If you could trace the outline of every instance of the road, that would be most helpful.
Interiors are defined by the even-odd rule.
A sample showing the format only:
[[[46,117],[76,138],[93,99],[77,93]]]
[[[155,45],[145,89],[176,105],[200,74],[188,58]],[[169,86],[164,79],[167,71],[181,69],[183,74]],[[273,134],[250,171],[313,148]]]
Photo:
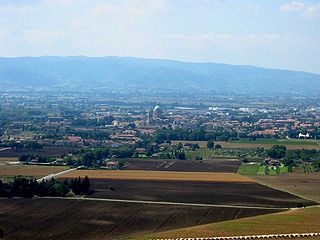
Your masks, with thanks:
[[[10,150],[12,148],[10,147],[8,148],[0,148],[0,152],[3,151]]]
[[[186,206],[207,207],[213,207],[230,208],[250,209],[271,210],[291,210],[295,208],[268,207],[250,206],[234,205],[214,204],[189,203],[173,202],[152,201],[133,200],[119,199],[99,198],[78,197],[40,197],[42,198],[46,198],[55,199],[59,198],[60,199],[74,200],[91,201],[115,202],[128,203],[150,204],[163,205],[173,205]]]
[[[37,180],[37,182],[42,182],[43,180],[48,181],[46,180],[51,180],[52,178],[56,178],[71,172],[83,167],[84,166],[78,166],[80,167],[70,169],[60,172],[54,174],[50,174],[44,177]]]

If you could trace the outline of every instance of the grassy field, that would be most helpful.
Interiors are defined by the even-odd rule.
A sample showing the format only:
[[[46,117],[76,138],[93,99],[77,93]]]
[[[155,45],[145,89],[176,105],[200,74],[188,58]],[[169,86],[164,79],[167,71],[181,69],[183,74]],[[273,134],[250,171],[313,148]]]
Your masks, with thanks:
[[[238,174],[245,175],[266,175],[265,172],[265,166],[260,166],[260,164],[242,164],[238,169]],[[279,174],[287,173],[288,172],[288,168],[284,166],[280,166],[280,170]],[[269,174],[267,175],[276,175],[278,174],[275,168],[269,168]]]
[[[254,182],[254,180],[238,174],[232,173],[222,173],[200,172],[176,172],[154,171],[132,170],[79,170],[68,173],[62,177],[64,178],[72,178],[83,177],[87,176],[92,179],[113,179],[136,180],[154,180],[177,181],[192,181],[215,182],[243,182],[247,183]]]
[[[229,236],[253,235],[256,234],[271,234],[292,233],[296,233],[319,232],[320,226],[320,207],[312,207],[303,209],[293,210],[286,212],[277,213],[242,219],[210,224],[205,225],[179,229],[171,231],[162,232],[131,239],[149,239],[172,238],[202,237]]]
[[[257,141],[251,141],[248,139],[241,139],[233,141],[226,142],[222,141],[215,141],[215,144],[219,144],[224,148],[253,148],[262,147],[268,149],[272,147],[274,145],[284,145],[289,149],[316,149],[320,150],[320,140],[304,139],[283,139],[263,138],[259,138],[255,140]],[[172,143],[176,143],[176,144],[180,143],[184,144],[187,143],[198,143],[200,147],[200,148],[205,149],[207,148],[207,141],[172,141]]]
[[[258,182],[265,185],[300,196],[320,203],[320,173],[287,173],[282,175],[266,176],[262,176],[260,175],[252,177]]]
[[[239,139],[241,140],[226,142],[216,142],[216,144],[220,144],[223,148],[253,148],[262,147],[268,149],[275,145],[283,145],[287,147],[287,149],[316,149],[320,150],[320,141],[318,140],[293,139],[258,139],[255,141],[250,141],[247,139]]]
[[[316,146],[320,146],[320,142],[319,140],[303,139],[282,139],[264,138],[259,138],[254,141],[250,141],[249,139],[240,139],[235,141],[231,141],[231,142],[236,143],[259,143],[263,144],[284,145],[305,145]]]
[[[258,173],[260,166],[259,164],[242,164],[238,169],[238,173],[242,175],[254,175],[258,174]]]
[[[0,178],[7,179],[15,176],[32,177],[36,177],[36,178],[45,176],[54,173],[60,172],[65,170],[69,168],[68,167],[58,166],[37,166],[31,165],[33,166],[27,165],[10,165],[5,166],[1,166],[0,169]]]

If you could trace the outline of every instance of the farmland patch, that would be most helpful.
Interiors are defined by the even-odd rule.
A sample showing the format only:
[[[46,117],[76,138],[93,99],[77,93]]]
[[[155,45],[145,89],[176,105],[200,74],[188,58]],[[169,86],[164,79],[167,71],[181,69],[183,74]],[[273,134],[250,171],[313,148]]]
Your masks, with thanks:
[[[185,227],[234,219],[268,213],[275,212],[275,210],[241,209],[203,207],[167,206],[164,211],[163,205],[156,205],[125,203],[96,202],[81,200],[57,199],[0,199],[0,224],[3,228],[5,233],[6,239],[74,239],[91,239],[116,239],[137,236],[154,232],[165,231]]]

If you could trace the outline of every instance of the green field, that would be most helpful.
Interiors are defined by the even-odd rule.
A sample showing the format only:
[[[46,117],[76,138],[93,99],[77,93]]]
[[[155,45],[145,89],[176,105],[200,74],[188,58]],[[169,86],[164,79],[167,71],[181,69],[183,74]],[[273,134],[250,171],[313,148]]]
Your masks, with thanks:
[[[244,138],[245,139],[234,140],[236,141],[231,141],[229,142],[234,143],[251,144],[249,143],[256,144],[264,144],[283,145],[299,145],[316,146],[320,146],[320,140],[304,139],[283,139],[265,138],[257,138],[255,141]]]
[[[239,167],[238,172],[239,174],[244,175],[257,175],[260,168],[260,165],[258,164],[243,164]],[[263,171],[264,173],[264,170]]]
[[[265,175],[265,166],[260,166],[260,164],[243,164],[239,167],[238,172],[239,174],[244,175]],[[288,172],[288,168],[285,166],[280,166],[280,174],[282,174]],[[269,174],[267,175],[277,175],[277,172],[275,168],[269,168]]]
[[[261,160],[267,157],[266,153],[265,153],[254,148],[250,149],[246,148],[241,149],[229,148],[218,149],[214,150],[210,149],[200,149],[193,151],[186,151],[186,158],[194,160],[198,157],[202,157],[202,159],[223,158],[236,158],[238,159],[242,157],[246,157],[248,160],[252,161],[256,161]]]

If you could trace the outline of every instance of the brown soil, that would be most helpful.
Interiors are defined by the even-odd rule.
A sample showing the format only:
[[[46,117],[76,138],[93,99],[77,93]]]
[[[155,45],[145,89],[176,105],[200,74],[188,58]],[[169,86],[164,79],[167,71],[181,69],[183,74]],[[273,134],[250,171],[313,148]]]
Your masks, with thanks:
[[[107,180],[91,179],[91,186],[96,192],[90,197],[103,198],[124,199],[153,201],[176,202],[192,203],[215,204],[254,206],[277,207],[296,207],[298,203],[309,204],[314,204],[314,203],[286,193],[254,183],[213,182],[195,182],[165,181],[152,181],[130,180],[117,180],[111,179]]]
[[[126,170],[143,170],[166,171],[171,171],[194,172],[223,172],[236,173],[238,168],[241,164],[240,161],[234,160],[223,159],[205,160],[200,161],[184,160],[168,160],[146,159],[126,159],[122,162],[128,163],[127,164]]]
[[[311,199],[320,203],[320,173],[286,173],[286,174],[271,176],[254,176],[254,179],[268,186],[274,187],[274,188],[289,192],[306,198]]]
[[[245,217],[274,212],[270,210],[219,208],[170,206],[126,203],[119,203],[79,200],[53,199],[0,199],[0,224],[4,230],[5,234],[5,239],[31,239],[35,240],[42,239],[118,239],[131,236],[137,236],[154,232],[165,231],[185,227]]]
[[[0,151],[0,158],[14,157],[18,157],[22,155],[28,155],[26,154],[42,156],[50,157],[48,156],[55,157],[61,157],[61,155],[65,155],[66,154],[71,153],[77,150],[79,148],[65,147],[49,147],[47,146],[42,149],[43,150],[37,151],[25,151],[27,150],[20,151],[16,151],[11,149],[3,151]]]
[[[238,174],[230,173],[220,173],[198,172],[183,172],[161,171],[153,171],[131,170],[79,170],[68,173],[62,177],[66,178],[72,178],[83,177],[87,176],[91,179],[113,179],[136,180],[161,180],[184,181],[197,181],[220,182],[255,182],[255,181],[247,177]]]

